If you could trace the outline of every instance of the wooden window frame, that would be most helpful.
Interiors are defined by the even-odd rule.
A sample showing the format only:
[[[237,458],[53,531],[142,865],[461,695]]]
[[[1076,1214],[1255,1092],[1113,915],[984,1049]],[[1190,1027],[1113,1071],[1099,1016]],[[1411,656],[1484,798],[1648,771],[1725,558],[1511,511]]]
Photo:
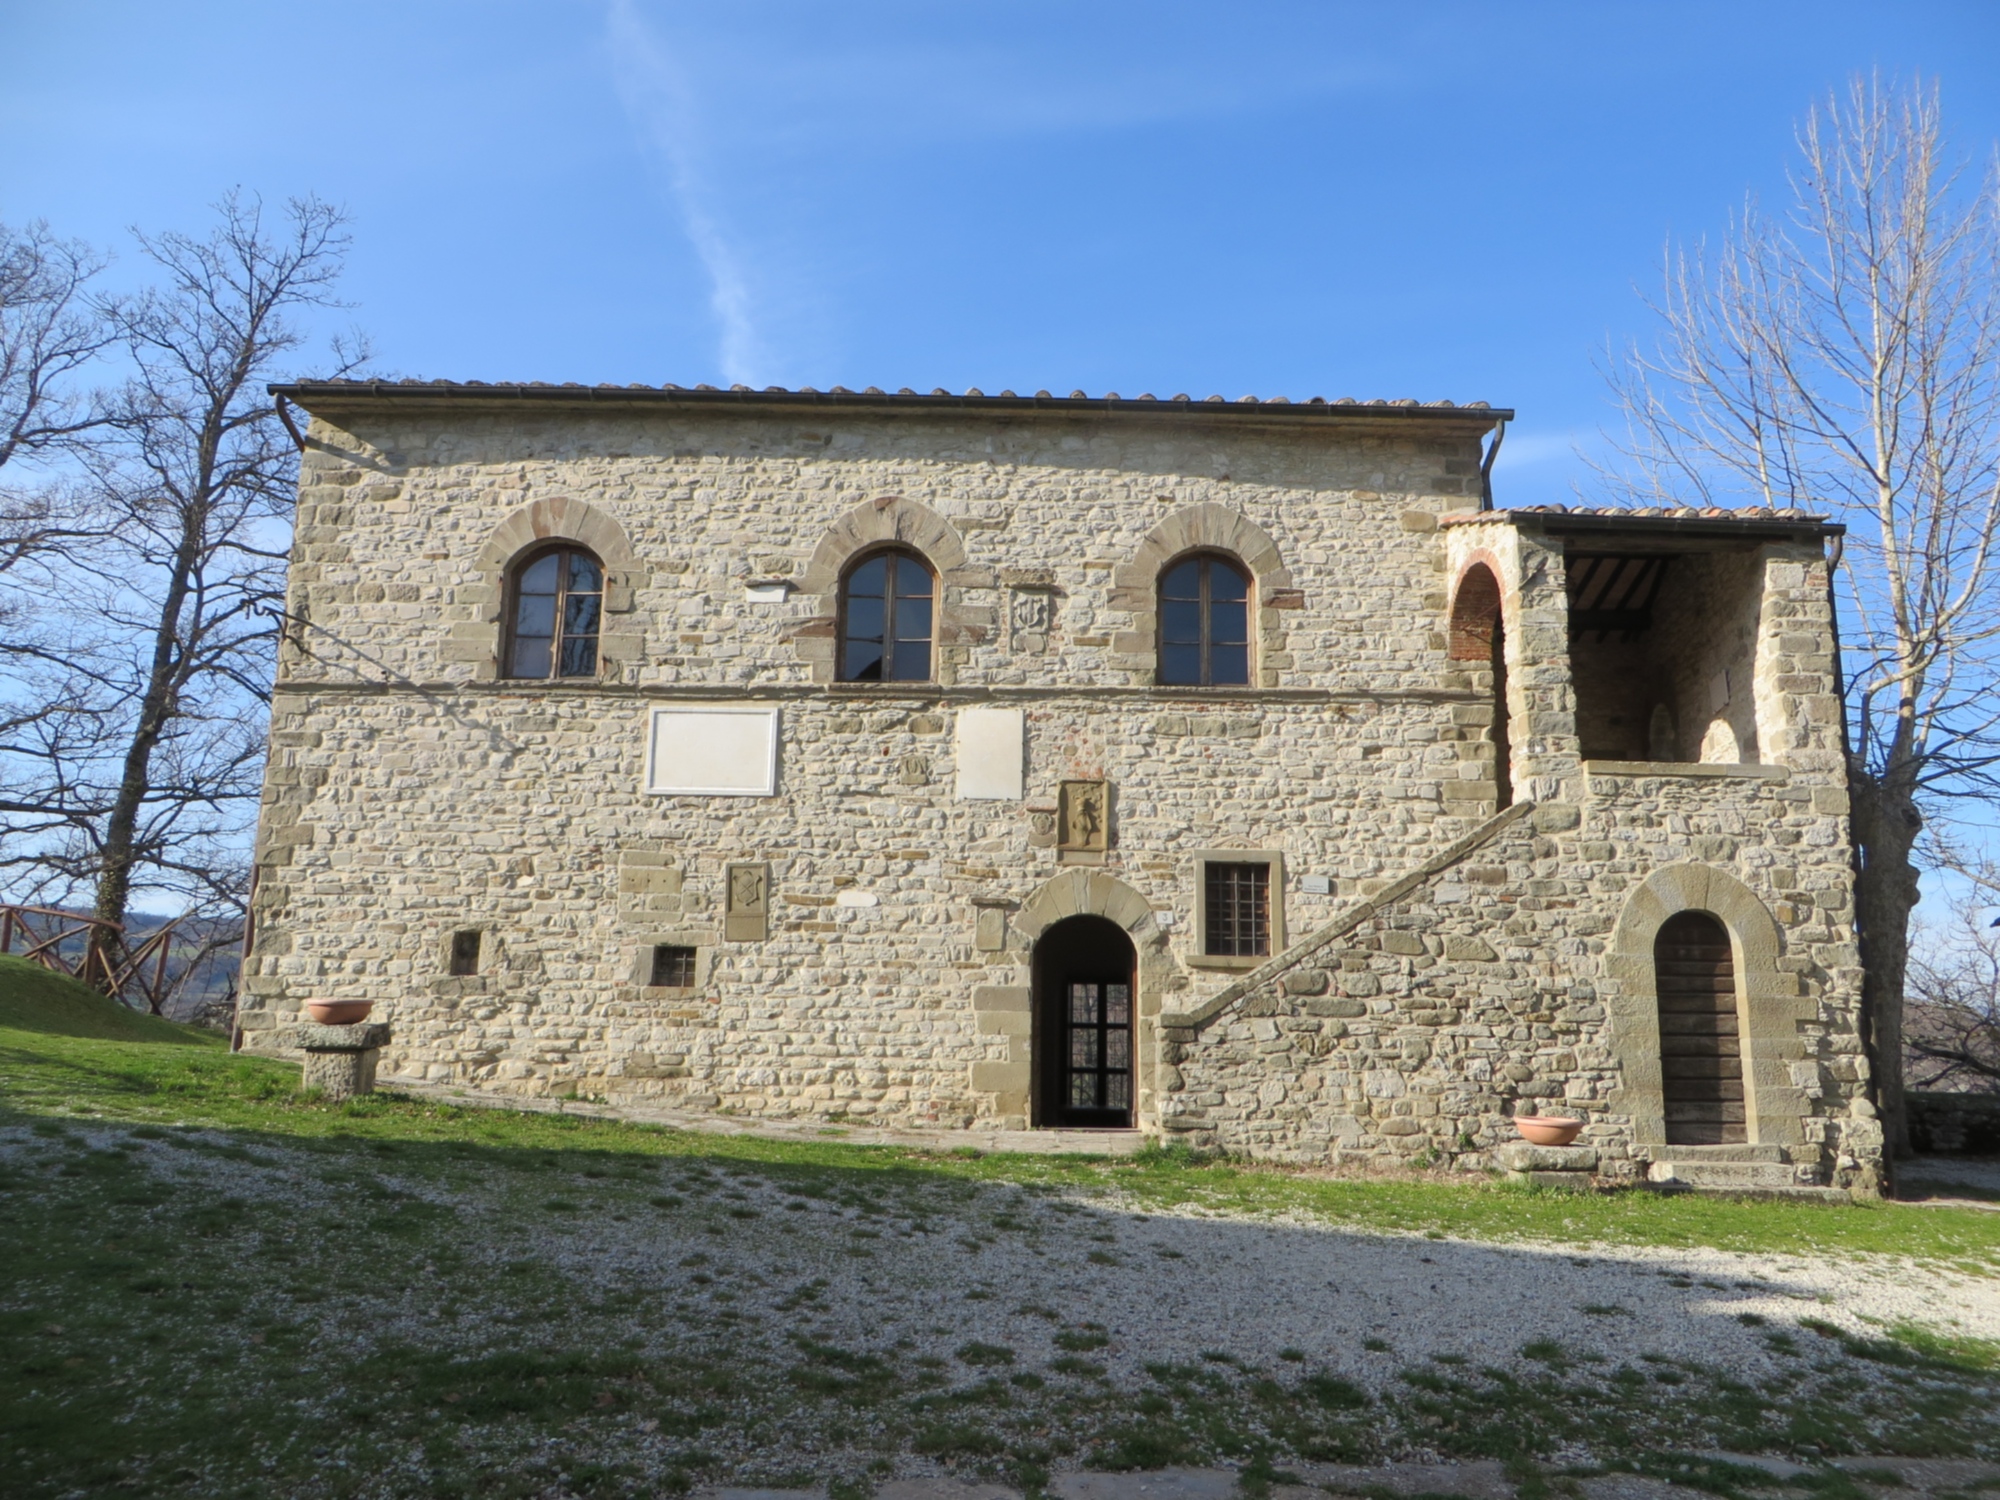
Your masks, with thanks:
[[[1285,950],[1288,942],[1284,912],[1285,856],[1281,850],[1197,850],[1193,856],[1195,891],[1191,951],[1182,956],[1191,967],[1245,971],[1261,966]],[[1226,955],[1209,953],[1208,869],[1211,864],[1261,864],[1268,867],[1268,952],[1260,955]]]
[[[1177,555],[1160,569],[1155,582],[1155,681],[1158,686],[1186,689],[1195,688],[1241,689],[1257,684],[1257,579],[1243,560],[1221,549],[1203,548]],[[1191,561],[1201,565],[1198,604],[1200,619],[1200,681],[1191,683],[1168,681],[1166,675],[1167,652],[1167,600],[1164,592],[1168,576]],[[1213,641],[1211,585],[1212,565],[1221,563],[1241,578],[1244,587],[1245,639],[1244,676],[1240,682],[1215,682],[1212,661]]]
[[[527,682],[594,681],[602,676],[604,665],[603,638],[608,576],[604,563],[593,549],[567,538],[537,548],[523,556],[509,569],[503,607],[502,680]],[[550,673],[541,677],[522,676],[513,670],[522,580],[529,569],[546,557],[566,558],[570,554],[581,554],[597,569],[599,588],[594,592],[599,601],[596,630],[592,634],[592,668],[588,673],[562,674],[559,670],[566,638],[563,629],[569,596],[567,561],[557,562],[558,587],[555,597],[553,631],[550,641]]]
[[[907,546],[872,547],[849,560],[840,574],[836,615],[834,677],[839,683],[864,687],[938,681],[940,618],[943,603],[941,579],[926,557]],[[927,675],[922,678],[899,678],[889,674],[875,679],[855,678],[846,675],[849,603],[851,579],[863,566],[877,559],[907,559],[921,568],[930,581],[931,620],[927,654]],[[893,671],[895,651],[895,590],[885,570],[883,657],[885,671]]]

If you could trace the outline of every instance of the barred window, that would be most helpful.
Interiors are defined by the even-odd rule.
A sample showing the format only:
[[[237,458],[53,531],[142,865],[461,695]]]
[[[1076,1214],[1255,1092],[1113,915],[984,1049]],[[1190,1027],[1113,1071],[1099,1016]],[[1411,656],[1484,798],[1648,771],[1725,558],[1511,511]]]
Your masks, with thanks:
[[[1263,956],[1270,954],[1270,866],[1266,863],[1235,863],[1209,862],[1205,868],[1205,954],[1224,957]]]
[[[694,947],[673,945],[656,945],[653,950],[650,985],[656,987],[679,988],[693,988],[696,982],[697,951]]]

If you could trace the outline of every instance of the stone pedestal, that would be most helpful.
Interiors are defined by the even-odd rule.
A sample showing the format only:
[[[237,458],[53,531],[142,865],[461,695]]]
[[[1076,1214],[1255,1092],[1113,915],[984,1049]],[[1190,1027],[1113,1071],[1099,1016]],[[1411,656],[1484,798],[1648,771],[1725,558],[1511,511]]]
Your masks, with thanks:
[[[327,1099],[336,1101],[373,1091],[379,1050],[390,1038],[390,1027],[384,1022],[343,1025],[301,1024],[288,1031],[285,1042],[304,1051],[305,1057],[301,1089],[321,1091]]]
[[[1592,1189],[1599,1153],[1594,1147],[1574,1145],[1564,1147],[1544,1146],[1525,1141],[1511,1141],[1497,1148],[1495,1157],[1504,1170],[1507,1180],[1540,1187],[1585,1191]]]

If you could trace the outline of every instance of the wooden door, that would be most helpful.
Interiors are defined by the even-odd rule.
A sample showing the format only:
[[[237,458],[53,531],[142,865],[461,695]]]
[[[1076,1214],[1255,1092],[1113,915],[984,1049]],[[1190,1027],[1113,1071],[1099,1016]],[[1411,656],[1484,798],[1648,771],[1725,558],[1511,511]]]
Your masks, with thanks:
[[[1741,1143],[1747,1140],[1745,1099],[1737,995],[1730,938],[1720,921],[1704,912],[1683,912],[1664,923],[1655,941],[1655,963],[1661,1046],[1666,1139],[1669,1144],[1694,1145]]]

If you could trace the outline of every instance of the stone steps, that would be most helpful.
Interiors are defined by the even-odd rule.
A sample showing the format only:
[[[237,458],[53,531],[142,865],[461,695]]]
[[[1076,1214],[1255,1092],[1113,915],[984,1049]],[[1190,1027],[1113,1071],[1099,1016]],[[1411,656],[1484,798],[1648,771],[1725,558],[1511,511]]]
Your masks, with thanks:
[[[1847,1194],[1802,1181],[1797,1167],[1784,1161],[1690,1159],[1678,1153],[1666,1159],[1657,1159],[1648,1167],[1648,1182],[1659,1186],[1718,1192],[1794,1194],[1803,1192],[1816,1196],[1832,1191],[1844,1199]]]

